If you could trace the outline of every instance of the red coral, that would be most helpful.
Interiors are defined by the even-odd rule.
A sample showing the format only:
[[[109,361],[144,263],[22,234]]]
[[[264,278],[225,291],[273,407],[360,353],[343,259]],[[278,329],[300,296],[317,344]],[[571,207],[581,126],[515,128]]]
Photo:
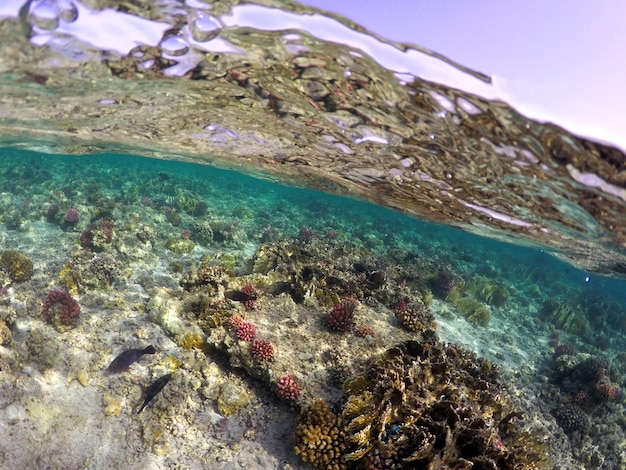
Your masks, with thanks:
[[[46,296],[42,308],[42,312],[44,316],[56,326],[65,327],[73,325],[80,313],[80,307],[77,301],[67,291],[60,289],[49,291]]]
[[[374,330],[370,327],[366,326],[362,326],[356,329],[356,335],[360,337],[365,337],[369,336],[373,338],[374,337],[376,336]]]
[[[600,382],[595,386],[594,391],[595,397],[601,402],[605,402],[614,401],[619,397],[621,393],[619,388],[615,386],[608,382]]]
[[[256,327],[251,323],[243,321],[238,327],[237,330],[237,338],[242,341],[251,341],[255,338],[256,334]]]
[[[257,339],[252,342],[251,348],[252,356],[258,361],[262,362],[271,361],[274,357],[274,349],[272,344],[267,340],[261,339]]]
[[[352,330],[354,326],[354,313],[358,302],[354,299],[350,298],[342,301],[340,304],[336,304],[328,315],[327,320],[327,324],[332,330],[344,333]]]
[[[256,289],[254,285],[246,285],[241,288],[241,292],[242,292],[247,295],[254,298],[244,301],[244,307],[248,310],[253,310],[255,307],[257,293]]]
[[[392,310],[396,315],[405,311],[408,309],[408,306],[405,299],[402,297],[392,306]]]
[[[287,400],[293,401],[299,398],[302,393],[302,390],[300,386],[297,382],[294,374],[289,374],[291,375],[284,376],[279,379],[276,384],[279,395],[283,398]]]

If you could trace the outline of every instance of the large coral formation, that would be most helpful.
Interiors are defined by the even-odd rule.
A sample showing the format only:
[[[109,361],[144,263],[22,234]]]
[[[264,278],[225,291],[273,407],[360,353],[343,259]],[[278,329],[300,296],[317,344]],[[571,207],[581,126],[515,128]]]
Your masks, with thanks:
[[[487,326],[490,320],[491,316],[489,309],[481,302],[472,297],[462,296],[456,290],[452,290],[450,294],[447,298],[457,309],[460,313],[466,317],[469,322],[483,326]]]
[[[508,289],[502,284],[498,282],[494,282],[484,277],[475,277],[465,288],[464,290],[480,301],[485,302],[491,305],[498,307],[504,306],[508,300],[510,296]]]
[[[352,468],[359,462],[370,464],[385,461],[384,465],[369,468],[539,468],[546,463],[545,448],[539,437],[524,431],[523,415],[509,404],[499,383],[497,367],[462,349],[435,343],[424,343],[409,341],[389,350],[363,373],[348,380],[345,385],[348,397],[340,418],[345,423],[346,437],[349,446],[344,457]]]
[[[33,263],[28,257],[17,251],[13,250],[4,250],[0,256],[0,268],[5,269],[12,282],[20,282],[28,280],[32,275],[33,267]]]

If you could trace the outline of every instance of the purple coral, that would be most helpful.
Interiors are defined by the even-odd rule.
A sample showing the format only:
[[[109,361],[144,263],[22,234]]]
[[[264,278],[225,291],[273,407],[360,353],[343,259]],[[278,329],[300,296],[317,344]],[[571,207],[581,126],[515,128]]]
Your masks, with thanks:
[[[69,208],[66,212],[63,219],[64,223],[69,224],[75,224],[79,221],[80,217],[80,214],[77,209],[73,208]]]
[[[56,327],[62,330],[74,325],[80,312],[80,307],[78,303],[67,291],[60,289],[56,289],[48,292],[44,300],[42,307],[42,314]]]

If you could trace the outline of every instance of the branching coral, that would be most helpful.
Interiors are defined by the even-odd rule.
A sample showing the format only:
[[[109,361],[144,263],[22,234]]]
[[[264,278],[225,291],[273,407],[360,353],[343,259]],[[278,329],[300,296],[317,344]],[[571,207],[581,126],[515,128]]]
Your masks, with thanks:
[[[304,461],[309,462],[319,469],[328,470],[341,470],[347,468],[343,458],[347,445],[342,424],[339,417],[333,413],[327,403],[322,401],[316,401],[300,414],[294,437],[295,443],[295,451]]]
[[[348,298],[335,305],[326,318],[327,323],[331,330],[343,333],[349,332],[353,329],[355,324],[354,317],[354,313],[358,304],[356,300],[352,298]]]
[[[403,326],[408,330],[414,332],[418,332],[436,328],[437,327],[434,316],[425,304],[419,301],[407,304],[403,298],[395,304],[393,308],[395,315]]]

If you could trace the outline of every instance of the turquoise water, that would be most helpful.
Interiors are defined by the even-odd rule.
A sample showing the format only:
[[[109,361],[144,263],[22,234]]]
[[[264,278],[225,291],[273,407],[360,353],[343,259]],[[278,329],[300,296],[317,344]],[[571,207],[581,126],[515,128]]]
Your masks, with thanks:
[[[16,350],[21,352],[33,339],[24,339],[23,322],[34,322],[31,332],[47,321],[38,314],[38,304],[52,288],[67,289],[83,306],[82,320],[68,332],[64,327],[59,330],[67,342],[76,331],[107,349],[106,333],[90,332],[89,325],[105,304],[118,305],[118,313],[109,314],[110,328],[123,333],[127,316],[144,318],[135,311],[154,311],[150,298],[183,299],[183,305],[194,305],[193,274],[199,265],[226,267],[233,271],[225,289],[241,289],[244,284],[268,285],[272,281],[305,282],[312,289],[304,303],[310,311],[327,312],[321,292],[327,288],[328,267],[336,262],[333,279],[364,272],[362,306],[369,309],[357,323],[359,330],[366,325],[374,327],[375,342],[356,345],[349,337],[357,363],[365,352],[387,347],[413,336],[379,315],[395,308],[400,291],[431,304],[442,340],[461,344],[498,363],[514,385],[529,394],[541,394],[540,376],[545,373],[557,398],[544,402],[565,430],[569,425],[558,402],[569,403],[577,386],[594,397],[593,385],[576,383],[573,365],[570,378],[561,383],[557,372],[552,353],[561,345],[572,345],[580,354],[575,365],[590,357],[607,357],[611,364],[609,386],[621,391],[626,328],[625,282],[584,273],[543,250],[492,241],[450,227],[421,221],[373,204],[305,189],[285,186],[232,171],[198,165],[125,155],[103,154],[78,156],[52,155],[6,148],[0,150],[0,237],[4,250],[15,250],[33,259],[34,271],[28,280],[13,280],[8,265],[4,265],[4,294],[11,303],[34,305],[26,309],[16,308],[1,319],[13,330]],[[282,343],[271,297],[246,314],[283,351],[289,347]],[[451,291],[441,292],[436,281],[443,271],[450,274],[461,299],[473,299],[488,309],[491,318],[483,321],[465,313]],[[276,249],[289,258],[293,249],[306,268],[257,269],[261,253]],[[167,320],[152,314],[144,320],[160,326],[165,334],[181,347],[171,353],[181,361],[192,333],[183,334]],[[608,421],[620,429],[615,397],[606,404],[591,403],[586,420]],[[178,312],[196,335],[202,328],[208,345],[215,330],[204,326],[202,315],[189,317],[186,308]],[[321,349],[326,328],[318,321],[306,325],[305,335]],[[312,380],[305,393],[329,398],[338,392]],[[303,339],[290,341],[294,358],[312,346]],[[611,450],[617,436],[605,441],[603,462],[617,462]],[[72,208],[79,212],[78,222],[68,224],[65,213]],[[27,355],[36,367],[49,368],[47,360]],[[497,302],[491,290],[495,285],[507,294]],[[308,268],[314,273],[313,281],[297,281]],[[200,233],[207,223],[213,231],[208,239]],[[145,302],[143,307],[123,307],[124,302]],[[136,298],[138,289],[150,294],[145,301]],[[563,455],[552,449],[550,458],[565,459]],[[513,378],[510,371],[520,369],[527,371]],[[278,371],[286,366],[278,360],[274,366]],[[292,293],[295,304],[304,301]],[[106,226],[113,231],[107,240]]]
[[[48,155],[6,148],[2,150],[3,214],[13,208],[20,208],[24,214],[24,222],[41,220],[47,204],[58,203],[65,207],[81,205],[87,213],[85,219],[98,208],[93,199],[100,195],[113,203],[123,213],[141,204],[141,197],[159,200],[172,199],[167,205],[174,207],[180,203],[178,196],[191,197],[206,202],[210,216],[217,220],[243,222],[244,241],[258,244],[265,229],[272,228],[278,231],[275,237],[297,237],[300,229],[306,227],[322,238],[330,231],[336,231],[339,238],[351,241],[382,254],[391,249],[403,249],[425,254],[467,272],[486,272],[490,270],[523,290],[531,279],[550,280],[541,286],[545,293],[555,293],[564,286],[575,291],[600,291],[609,300],[625,305],[626,282],[586,273],[560,261],[543,250],[524,247],[479,237],[451,227],[424,222],[383,207],[352,199],[276,184],[239,173],[205,166],[124,155],[105,154],[76,156]],[[162,230],[170,234],[189,228],[195,218],[178,209],[186,219],[178,226],[162,226]],[[72,195],[61,194],[69,188]]]

